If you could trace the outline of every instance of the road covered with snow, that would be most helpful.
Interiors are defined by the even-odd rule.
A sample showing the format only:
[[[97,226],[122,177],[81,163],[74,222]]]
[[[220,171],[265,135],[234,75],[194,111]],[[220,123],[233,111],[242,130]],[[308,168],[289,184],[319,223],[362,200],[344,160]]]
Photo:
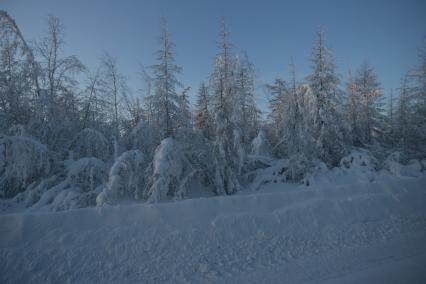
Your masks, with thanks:
[[[0,283],[426,283],[426,176],[392,178],[375,182],[321,187],[287,187],[283,182],[266,186],[264,190],[245,192],[236,195],[191,199],[175,202],[152,204],[137,204],[73,210],[61,212],[25,212],[0,215]]]

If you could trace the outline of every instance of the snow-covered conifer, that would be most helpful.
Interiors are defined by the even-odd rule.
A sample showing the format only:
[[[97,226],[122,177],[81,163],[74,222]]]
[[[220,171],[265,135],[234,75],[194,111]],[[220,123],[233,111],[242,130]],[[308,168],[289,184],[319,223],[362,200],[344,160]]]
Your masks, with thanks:
[[[162,137],[170,137],[173,133],[177,126],[177,118],[179,115],[179,97],[176,88],[182,85],[178,80],[176,76],[180,73],[182,68],[175,64],[174,51],[175,44],[171,41],[169,32],[165,20],[163,20],[159,41],[160,47],[156,54],[157,64],[152,66],[153,74],[152,83],[153,81],[154,94],[149,98],[153,112],[153,118],[155,127],[160,131]]]
[[[324,31],[322,28],[318,33],[318,38],[312,53],[313,73],[307,77],[314,101],[314,106],[311,113],[309,114],[311,126],[309,131],[314,140],[314,145],[316,156],[329,164],[337,164],[345,150],[342,120],[338,112],[337,105],[339,93],[338,85],[340,80],[335,72],[335,67],[331,52],[325,45]]]

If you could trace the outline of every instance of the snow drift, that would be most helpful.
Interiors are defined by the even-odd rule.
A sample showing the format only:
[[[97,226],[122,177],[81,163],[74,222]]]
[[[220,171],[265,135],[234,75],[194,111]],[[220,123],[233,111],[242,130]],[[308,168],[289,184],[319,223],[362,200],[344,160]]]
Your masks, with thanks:
[[[0,283],[95,283],[139,282],[148,283],[262,283],[363,283],[372,281],[376,283],[423,283],[426,279],[424,264],[426,260],[426,206],[425,177],[400,179],[387,175],[367,184],[349,183],[333,186],[301,186],[296,190],[283,184],[264,185],[256,194],[247,194],[243,191],[236,195],[186,200],[178,202],[80,209],[53,214],[9,214],[0,216]]]

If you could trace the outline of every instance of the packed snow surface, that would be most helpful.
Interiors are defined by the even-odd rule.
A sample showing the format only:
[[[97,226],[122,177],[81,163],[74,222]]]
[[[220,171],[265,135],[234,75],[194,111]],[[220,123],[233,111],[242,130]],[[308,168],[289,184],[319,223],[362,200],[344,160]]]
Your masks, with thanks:
[[[265,184],[258,190],[246,190],[232,196],[190,199],[177,202],[149,204],[136,204],[80,209],[58,212],[26,212],[0,215],[0,283],[426,283],[426,177],[423,173],[413,177],[403,176],[397,177],[379,172],[373,180],[338,182],[334,186],[318,180],[308,187],[276,182]],[[341,172],[338,181],[344,179]]]

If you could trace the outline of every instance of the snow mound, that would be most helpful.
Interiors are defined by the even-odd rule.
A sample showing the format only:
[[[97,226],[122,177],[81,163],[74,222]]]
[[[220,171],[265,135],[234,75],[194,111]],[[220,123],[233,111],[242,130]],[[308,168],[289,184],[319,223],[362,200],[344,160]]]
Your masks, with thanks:
[[[24,191],[28,185],[46,176],[50,171],[52,162],[47,147],[39,142],[29,137],[19,136],[0,136],[0,198],[8,198],[13,197],[20,192]]]
[[[70,145],[70,149],[72,152],[75,159],[79,159],[85,157],[94,157],[103,160],[107,160],[110,156],[109,149],[109,145],[108,141],[103,134],[96,130],[90,128],[86,128],[79,133],[73,140]]]
[[[247,157],[245,168],[247,172],[244,174],[243,179],[245,180],[245,184],[253,190],[258,190],[263,185],[271,183],[285,183],[300,184],[304,182],[304,179],[312,170],[314,162],[308,160],[302,155],[293,155],[288,159],[274,160],[264,156],[255,156],[251,155]]]
[[[326,164],[320,161],[316,161],[304,179],[303,183],[308,186],[316,184],[316,185],[329,186],[343,185],[346,183],[372,183],[379,175],[378,171],[379,167],[379,163],[377,160],[369,151],[361,149],[355,149],[346,156],[341,159],[339,166],[329,169]]]
[[[422,171],[424,171],[426,167],[426,161],[415,160],[411,160],[404,164],[402,163],[403,159],[401,152],[393,152],[383,163],[383,168],[391,173],[392,175],[401,177],[402,176],[406,176],[415,177],[420,175]]]
[[[75,210],[54,214],[14,214],[0,215],[0,283],[425,283],[426,275],[424,268],[426,257],[425,238],[426,234],[425,177],[402,179],[396,178],[380,184],[346,184],[346,187],[305,188],[301,190],[213,197],[158,204],[137,204]],[[369,274],[373,268],[379,268],[374,278]],[[352,279],[353,275],[360,273],[365,277]]]
[[[101,193],[97,196],[96,201],[97,205],[100,206],[107,204],[113,204],[122,199],[132,199],[136,198],[138,190],[144,187],[144,172],[147,164],[145,156],[138,150],[129,150],[131,151],[124,152],[117,160],[111,168],[109,174],[108,182]]]
[[[368,151],[361,149],[356,149],[358,150],[353,150],[350,154],[342,158],[339,164],[341,168],[356,170],[358,170],[362,172],[366,172],[377,171],[378,169],[378,162]]]

